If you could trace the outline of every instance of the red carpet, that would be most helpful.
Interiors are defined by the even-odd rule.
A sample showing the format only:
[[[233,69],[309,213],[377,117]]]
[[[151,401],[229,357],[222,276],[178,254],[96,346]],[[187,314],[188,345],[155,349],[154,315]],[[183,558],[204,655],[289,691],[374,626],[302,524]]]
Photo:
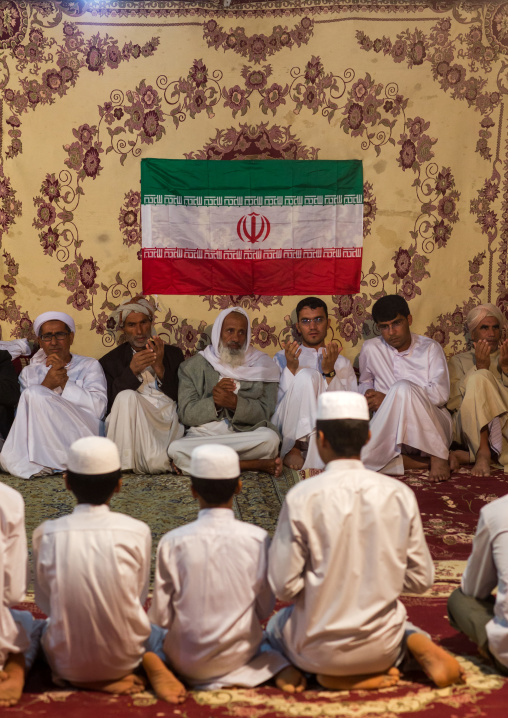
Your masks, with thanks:
[[[436,690],[420,672],[408,673],[398,686],[377,692],[328,692],[311,683],[305,694],[295,697],[284,695],[270,686],[254,690],[223,691],[192,693],[183,705],[174,707],[156,700],[152,693],[146,692],[134,697],[117,697],[91,692],[59,689],[52,685],[49,671],[42,660],[38,661],[27,682],[26,691],[18,707],[4,709],[2,715],[20,714],[48,718],[92,718],[98,715],[102,718],[161,718],[165,716],[180,716],[184,718],[227,718],[252,718],[344,716],[367,718],[404,718],[417,715],[429,718],[506,718],[508,702],[508,682],[479,661],[475,646],[451,629],[446,618],[446,596],[458,585],[464,562],[468,557],[480,507],[508,491],[508,479],[501,471],[486,479],[474,479],[464,468],[448,482],[436,486],[426,483],[421,472],[413,472],[404,479],[413,489],[417,496],[427,537],[436,565],[436,584],[425,596],[404,596],[410,620],[428,631],[436,641],[458,656],[467,672],[467,685]]]

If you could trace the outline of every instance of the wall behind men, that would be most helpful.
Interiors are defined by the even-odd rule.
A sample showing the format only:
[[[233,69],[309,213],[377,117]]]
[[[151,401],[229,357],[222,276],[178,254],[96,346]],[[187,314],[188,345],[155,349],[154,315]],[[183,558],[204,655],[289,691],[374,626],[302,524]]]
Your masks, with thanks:
[[[141,290],[139,164],[142,157],[237,159],[244,158],[360,159],[364,162],[365,202],[363,279],[359,295],[325,297],[332,317],[332,336],[343,344],[345,355],[354,360],[365,338],[373,336],[370,307],[381,294],[399,292],[409,301],[416,331],[435,337],[450,355],[464,348],[463,317],[477,302],[492,301],[508,311],[507,270],[508,172],[507,115],[508,3],[361,2],[257,2],[233,5],[225,10],[219,2],[3,2],[0,18],[0,93],[1,103],[0,236],[3,267],[0,306],[1,338],[32,336],[32,319],[49,308],[71,312],[77,324],[76,351],[98,357],[114,346],[117,338],[108,326],[110,308]],[[273,355],[290,331],[298,296],[159,296],[158,332],[190,354],[208,337],[211,323],[220,309],[238,303],[253,317],[253,344]]]

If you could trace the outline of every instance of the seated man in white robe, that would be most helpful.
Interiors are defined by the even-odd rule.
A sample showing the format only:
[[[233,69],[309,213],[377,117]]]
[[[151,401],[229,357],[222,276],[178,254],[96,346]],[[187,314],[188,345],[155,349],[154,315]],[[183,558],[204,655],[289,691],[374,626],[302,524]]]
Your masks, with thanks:
[[[472,463],[471,475],[476,476],[490,476],[491,451],[507,471],[508,463],[508,340],[500,341],[506,321],[500,310],[492,304],[484,304],[476,307],[468,313],[466,321],[474,346],[468,351],[457,354],[450,359],[448,365],[450,376],[450,396],[447,406],[452,413],[454,442],[466,446],[467,450],[458,449],[449,453],[452,470],[463,464]]]
[[[364,343],[359,357],[360,373],[359,391],[365,395],[370,411],[374,413],[370,426],[372,437],[362,452],[362,461],[368,469],[392,475],[404,475],[404,469],[425,468],[430,464],[429,481],[436,482],[447,480],[450,476],[449,455],[452,433],[451,417],[446,408],[449,392],[449,378],[445,356],[439,344],[428,337],[410,333],[412,319],[406,299],[399,295],[388,295],[379,299],[372,308],[373,318],[381,335]]]
[[[117,328],[123,330],[125,341],[100,359],[100,363],[105,373],[108,387],[108,415],[106,421],[107,437],[114,441],[119,450],[123,470],[131,470],[136,473],[156,474],[171,470],[167,452],[170,442],[184,435],[184,427],[179,423],[176,404],[178,392],[178,368],[184,359],[181,349],[164,343],[155,333],[153,324],[154,309],[146,299],[137,296],[120,305],[111,315],[117,321]]]
[[[0,465],[4,471],[22,478],[33,478],[46,476],[63,471],[66,467],[67,453],[71,443],[82,437],[100,434],[103,429],[103,418],[107,403],[106,379],[99,362],[92,358],[70,353],[70,349],[74,339],[75,326],[74,321],[69,315],[61,312],[50,311],[39,315],[34,322],[34,330],[42,347],[22,371],[19,378],[22,393],[19,402],[16,417],[0,454]]]
[[[311,468],[323,468],[323,464],[317,451],[313,432],[315,425],[317,401],[318,396],[325,391],[349,390],[357,392],[357,380],[349,359],[339,355],[343,348],[335,342],[325,343],[330,324],[326,302],[316,297],[307,297],[299,302],[296,308],[296,327],[302,338],[301,343],[288,339],[285,343],[284,348],[275,355],[274,359],[281,370],[277,407],[272,420],[283,436],[281,454],[284,465],[296,470]]]
[[[357,392],[324,392],[318,399],[316,434],[318,450],[326,468],[320,475],[297,484],[286,495],[269,552],[268,579],[278,599],[293,604],[282,609],[270,619],[266,629],[269,643],[303,671],[315,673],[320,685],[335,690],[374,689],[392,686],[398,682],[406,655],[413,656],[436,685],[443,687],[461,681],[461,671],[457,660],[431,641],[430,637],[408,621],[400,595],[403,590],[421,594],[433,584],[434,566],[426,543],[415,494],[404,483],[366,470],[360,459],[360,452],[369,435],[369,412],[366,399]]]
[[[170,443],[168,454],[177,471],[188,473],[190,468],[190,457],[194,447],[206,443],[218,443],[230,446],[239,454],[241,471],[262,471],[279,476],[282,470],[282,462],[278,455],[279,447],[279,436],[275,426],[269,422],[275,408],[280,371],[274,360],[250,345],[251,329],[246,312],[242,308],[235,307],[221,311],[214,323],[210,345],[179,366],[178,412],[181,422],[188,427],[185,437]]]

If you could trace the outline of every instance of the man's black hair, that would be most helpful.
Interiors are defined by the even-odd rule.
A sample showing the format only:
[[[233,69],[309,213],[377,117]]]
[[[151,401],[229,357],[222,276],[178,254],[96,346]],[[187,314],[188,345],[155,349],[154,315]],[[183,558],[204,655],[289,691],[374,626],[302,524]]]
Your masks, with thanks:
[[[105,503],[112,495],[122,476],[121,470],[99,475],[88,475],[80,474],[67,470],[66,474],[69,487],[77,499],[78,503],[86,503],[94,505],[100,505]]]
[[[72,333],[72,331],[68,325],[64,322],[63,322],[66,329],[69,333]],[[42,326],[47,322],[44,322],[41,326],[39,330],[39,339],[42,335]],[[46,320],[49,321],[62,321],[60,320]]]
[[[239,482],[239,477],[232,479],[222,479],[214,480],[199,478],[191,476],[191,484],[195,490],[205,502],[211,505],[220,505],[228,502],[234,494]]]
[[[302,309],[306,307],[310,309],[324,308],[325,316],[328,317],[328,309],[326,304],[321,298],[311,296],[303,299],[298,303],[296,309],[296,313],[297,321],[299,321],[299,315]]]
[[[317,431],[322,431],[330,445],[337,458],[350,458],[359,456],[362,448],[368,440],[369,424],[368,420],[346,419],[333,419],[331,420],[317,420],[316,425]]]
[[[386,295],[376,301],[372,308],[372,315],[375,323],[385,322],[394,320],[398,314],[407,317],[410,315],[410,310],[406,300],[400,295]]]

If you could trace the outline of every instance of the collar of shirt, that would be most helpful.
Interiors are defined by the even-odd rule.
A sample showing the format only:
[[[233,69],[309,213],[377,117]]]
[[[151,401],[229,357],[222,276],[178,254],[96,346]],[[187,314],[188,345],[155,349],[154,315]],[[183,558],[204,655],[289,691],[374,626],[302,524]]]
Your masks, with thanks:
[[[388,349],[394,353],[394,356],[404,357],[405,356],[410,356],[413,352],[415,345],[417,341],[418,335],[411,333],[411,341],[410,345],[407,350],[400,352],[394,347],[393,347],[386,342],[382,336],[381,339],[384,344]]]
[[[224,521],[235,520],[234,513],[232,509],[224,508],[209,508],[201,509],[198,514],[198,520],[220,521]]]
[[[328,463],[325,468],[325,472],[328,471],[345,471],[356,470],[365,468],[361,460],[355,459],[336,459]]]
[[[99,514],[103,513],[105,514],[110,511],[109,506],[105,504],[96,505],[87,503],[79,503],[74,507],[73,513],[90,513]]]

